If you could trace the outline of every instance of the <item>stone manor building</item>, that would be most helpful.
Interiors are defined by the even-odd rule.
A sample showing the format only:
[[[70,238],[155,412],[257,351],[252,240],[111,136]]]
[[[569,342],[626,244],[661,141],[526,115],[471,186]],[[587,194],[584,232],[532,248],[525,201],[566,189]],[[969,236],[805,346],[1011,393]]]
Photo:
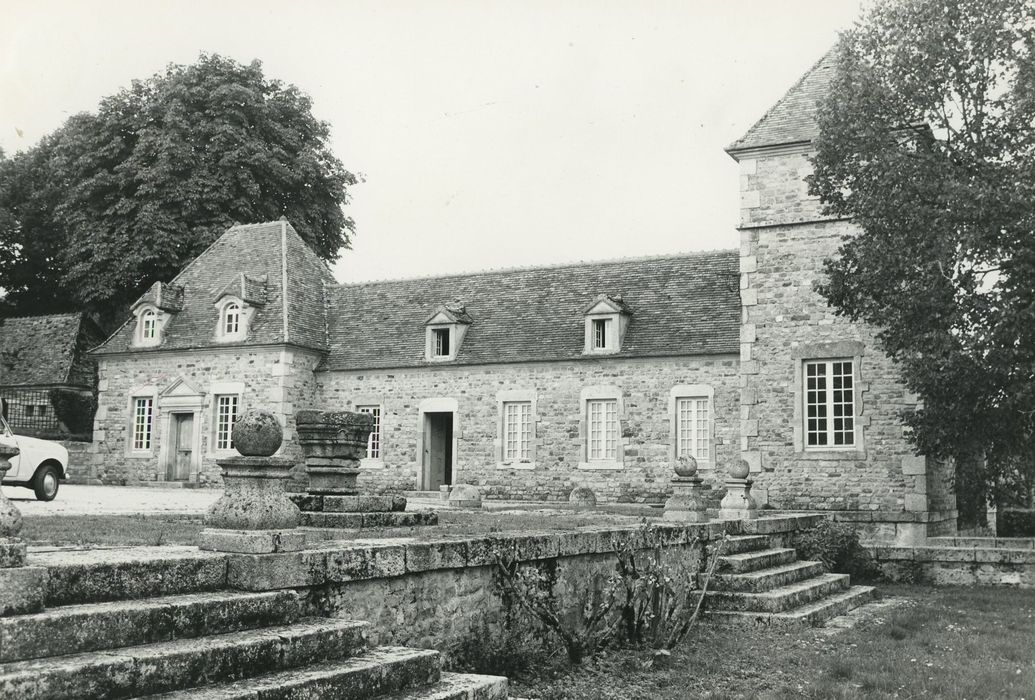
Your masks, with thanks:
[[[727,468],[741,458],[749,463],[757,500],[774,508],[835,511],[881,540],[903,542],[956,530],[950,466],[913,455],[896,415],[918,403],[898,381],[893,364],[877,350],[872,330],[836,316],[812,290],[824,260],[853,229],[850,221],[827,218],[805,185],[818,102],[834,69],[833,52],[820,61],[728,151],[741,169],[741,249],[737,250],[341,285],[286,221],[232,227],[169,283],[157,283],[133,305],[133,318],[95,350],[100,380],[91,476],[108,482],[177,481],[197,483],[219,482],[215,459],[231,452],[230,428],[236,415],[249,408],[271,409],[284,423],[287,454],[293,454],[293,413],[302,408],[349,409],[373,413],[376,419],[361,477],[376,489],[431,490],[453,483],[476,483],[487,497],[564,500],[573,488],[586,485],[605,501],[659,502],[668,496],[676,458],[693,454],[718,497]]]

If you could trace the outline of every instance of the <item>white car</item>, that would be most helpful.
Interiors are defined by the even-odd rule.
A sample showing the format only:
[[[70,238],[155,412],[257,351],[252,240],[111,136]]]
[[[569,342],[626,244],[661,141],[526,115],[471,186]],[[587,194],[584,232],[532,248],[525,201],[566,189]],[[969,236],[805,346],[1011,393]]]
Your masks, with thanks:
[[[3,479],[3,485],[21,486],[33,489],[38,500],[49,501],[54,499],[58,491],[60,481],[67,478],[68,452],[66,448],[55,442],[31,437],[15,435],[5,420],[0,415],[0,442],[19,446],[20,453],[10,459],[11,466]]]

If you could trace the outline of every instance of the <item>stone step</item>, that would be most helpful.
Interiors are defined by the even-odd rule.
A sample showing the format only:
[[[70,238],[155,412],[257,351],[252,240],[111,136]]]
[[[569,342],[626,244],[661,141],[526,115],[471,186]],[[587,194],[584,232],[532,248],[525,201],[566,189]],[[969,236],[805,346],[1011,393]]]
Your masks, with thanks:
[[[716,610],[728,610],[752,612],[785,612],[802,606],[834,593],[846,590],[849,586],[850,577],[842,574],[825,574],[810,579],[778,587],[768,591],[756,593],[723,591],[708,591],[707,596],[708,609]]]
[[[722,555],[725,556],[749,552],[761,551],[769,548],[769,537],[758,535],[751,536],[739,536],[729,537],[726,539],[722,549]],[[708,545],[711,547],[717,546],[715,545]]]
[[[350,529],[393,527],[408,527],[438,524],[438,512],[430,511],[423,511],[350,513],[336,512],[317,512],[303,511],[301,515],[301,526],[308,527]]]
[[[151,700],[189,699],[194,700],[326,700],[375,698],[409,689],[426,688],[439,682],[441,675],[441,660],[438,651],[393,647],[379,647],[339,661],[316,664],[307,668],[276,672],[243,680],[151,696]]]
[[[127,547],[87,550],[29,551],[28,562],[31,566],[43,566],[48,569],[50,578],[46,600],[47,607],[212,591],[226,588],[227,556],[222,554],[200,551],[196,547],[170,546],[166,547]]]
[[[127,698],[205,685],[213,679],[231,681],[348,657],[367,647],[367,623],[322,618],[305,620],[288,625],[109,650],[0,664],[0,697],[33,700],[43,698]]]
[[[818,576],[824,573],[824,566],[821,562],[796,561],[784,565],[738,574],[713,574],[709,587],[713,590],[719,591],[764,592],[793,583]],[[704,576],[700,574],[699,579],[702,586]]]
[[[852,586],[845,590],[792,610],[776,613],[717,610],[706,611],[704,619],[711,622],[733,626],[753,626],[758,625],[780,627],[794,627],[819,626],[836,617],[844,614],[873,600],[876,596],[876,588],[869,586]]]
[[[406,691],[388,696],[384,700],[508,700],[508,681],[507,677],[468,674],[448,673],[443,672],[438,683],[427,687]]]
[[[729,573],[736,574],[745,573],[774,567],[790,563],[796,560],[796,550],[787,548],[770,549],[720,556],[715,572],[725,574]]]
[[[294,622],[302,616],[298,595],[293,591],[246,593],[224,591],[159,597],[133,601],[119,601],[62,606],[39,613],[0,618],[0,663],[72,654],[210,635]]]

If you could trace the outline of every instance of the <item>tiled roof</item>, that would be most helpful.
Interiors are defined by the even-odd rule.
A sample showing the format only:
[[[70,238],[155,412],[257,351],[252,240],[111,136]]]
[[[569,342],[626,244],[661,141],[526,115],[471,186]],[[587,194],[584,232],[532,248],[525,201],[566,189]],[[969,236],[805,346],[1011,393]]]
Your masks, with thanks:
[[[329,352],[320,369],[337,370],[425,366],[425,323],[436,309],[455,300],[462,302],[472,321],[455,361],[446,363],[459,365],[548,360],[578,360],[584,357],[584,309],[602,294],[621,298],[633,314],[618,357],[638,357],[737,353],[740,311],[737,251],[713,252],[643,259],[576,264],[545,268],[507,270],[441,277],[328,286]]]
[[[81,313],[70,313],[39,316],[0,319],[0,386],[70,385],[87,386],[91,383],[92,373],[79,366],[84,348],[91,340],[96,343],[96,332],[91,322],[84,320]],[[90,337],[84,340],[84,334]]]
[[[816,121],[817,105],[827,94],[837,64],[838,48],[836,45],[814,65],[774,106],[739,139],[726,148],[729,153],[747,149],[812,141],[818,134],[818,126]]]
[[[330,271],[287,222],[276,221],[258,224],[233,226],[191,263],[169,285],[183,288],[182,309],[173,314],[163,331],[163,342],[155,348],[132,348],[134,321],[129,320],[96,350],[102,354],[127,351],[152,352],[159,350],[279,343],[287,342],[320,350],[327,348],[323,314],[323,284],[334,281]],[[265,305],[257,306],[250,324],[247,339],[236,343],[217,343],[215,337],[217,311],[214,305],[219,295],[229,285],[245,285],[244,296],[259,295],[258,285],[253,281],[265,278]],[[287,324],[284,315],[284,275],[288,277]]]

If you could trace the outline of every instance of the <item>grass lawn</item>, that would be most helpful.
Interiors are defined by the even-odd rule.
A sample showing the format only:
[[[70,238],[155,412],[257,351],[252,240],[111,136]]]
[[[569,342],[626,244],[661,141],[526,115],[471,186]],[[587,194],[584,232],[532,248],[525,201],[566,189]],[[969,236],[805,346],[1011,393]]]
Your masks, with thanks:
[[[881,585],[883,595],[904,597],[907,602],[863,615],[852,629],[810,629],[786,631],[699,626],[682,648],[676,650],[667,669],[646,668],[650,653],[614,650],[578,668],[560,668],[541,674],[539,679],[519,678],[512,685],[513,696],[549,699],[588,699],[788,698],[1035,698],[1035,590],[976,588],[939,588]]]
[[[51,516],[24,517],[21,537],[33,545],[66,545],[89,546],[141,545],[196,545],[198,532],[203,528],[201,515],[58,515]]]

